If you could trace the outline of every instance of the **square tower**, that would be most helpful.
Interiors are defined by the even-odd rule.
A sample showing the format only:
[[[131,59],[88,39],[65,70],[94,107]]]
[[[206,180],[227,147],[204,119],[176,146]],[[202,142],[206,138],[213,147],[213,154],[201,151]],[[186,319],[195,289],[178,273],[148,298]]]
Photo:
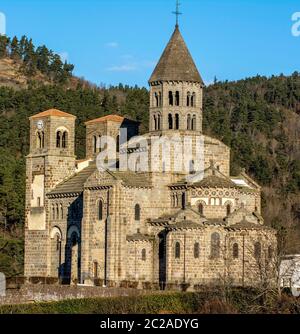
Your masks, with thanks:
[[[52,109],[30,117],[30,150],[29,154],[26,158],[26,196],[25,219],[25,277],[47,276],[48,272],[47,259],[48,255],[49,229],[49,210],[47,197],[46,195],[58,184],[75,173],[75,156],[74,151],[75,121],[76,117],[70,114],[54,109]]]

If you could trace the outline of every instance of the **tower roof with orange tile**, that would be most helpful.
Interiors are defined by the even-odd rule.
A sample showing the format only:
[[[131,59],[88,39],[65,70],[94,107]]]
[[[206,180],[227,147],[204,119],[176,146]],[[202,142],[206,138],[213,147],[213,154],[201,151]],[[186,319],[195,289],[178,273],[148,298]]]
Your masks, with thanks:
[[[123,123],[125,120],[138,123],[138,122],[128,119],[122,116],[116,115],[109,115],[96,119],[85,122],[85,125],[88,125],[98,123],[102,123],[111,121],[112,122]]]
[[[54,116],[57,117],[64,117],[75,118],[77,117],[73,115],[59,110],[57,109],[50,109],[43,112],[37,114],[30,117],[30,119],[34,119],[44,117]]]

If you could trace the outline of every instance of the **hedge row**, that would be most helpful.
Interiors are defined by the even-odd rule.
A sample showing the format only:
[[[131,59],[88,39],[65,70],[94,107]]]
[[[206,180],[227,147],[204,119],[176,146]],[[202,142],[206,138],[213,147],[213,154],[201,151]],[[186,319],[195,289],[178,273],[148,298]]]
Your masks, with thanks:
[[[66,300],[57,302],[0,306],[0,314],[105,314],[157,314],[161,313],[184,314],[223,314],[246,313],[287,313],[300,314],[300,300],[285,294],[280,297],[273,295],[263,295],[254,290],[245,290],[237,289],[229,292],[229,293],[217,290],[205,291],[194,293],[190,292],[186,293],[172,293],[130,297],[98,298]]]

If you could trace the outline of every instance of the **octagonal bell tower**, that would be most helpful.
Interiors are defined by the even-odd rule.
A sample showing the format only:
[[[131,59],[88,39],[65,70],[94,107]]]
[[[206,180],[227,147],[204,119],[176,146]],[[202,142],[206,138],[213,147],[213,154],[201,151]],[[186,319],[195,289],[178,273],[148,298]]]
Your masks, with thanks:
[[[180,32],[178,24],[176,24],[175,30],[156,67],[149,80],[150,90],[150,122],[149,126],[150,132],[178,131],[183,132],[195,132],[202,133],[202,104],[204,83]]]

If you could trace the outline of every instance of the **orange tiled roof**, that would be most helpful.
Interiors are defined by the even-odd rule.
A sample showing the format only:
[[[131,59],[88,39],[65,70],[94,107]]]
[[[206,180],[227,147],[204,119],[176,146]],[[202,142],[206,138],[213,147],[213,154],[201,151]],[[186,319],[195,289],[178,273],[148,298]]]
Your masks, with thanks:
[[[38,114],[34,115],[30,117],[32,119],[44,117],[50,116],[63,117],[71,117],[75,118],[77,117],[73,115],[59,110],[57,109],[49,109],[49,110],[42,112]]]
[[[95,123],[100,123],[110,121],[121,123],[125,120],[125,118],[121,116],[115,115],[108,115],[97,119],[91,120],[85,123],[87,125]]]

